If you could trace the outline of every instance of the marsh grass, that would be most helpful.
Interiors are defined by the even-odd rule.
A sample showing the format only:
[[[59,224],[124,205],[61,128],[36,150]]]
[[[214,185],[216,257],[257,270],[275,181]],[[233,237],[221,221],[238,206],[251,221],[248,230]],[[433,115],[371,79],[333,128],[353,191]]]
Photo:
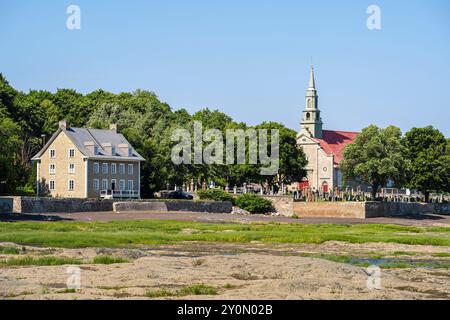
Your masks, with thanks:
[[[200,284],[196,284],[198,285],[185,286],[177,290],[169,290],[164,288],[156,290],[148,290],[145,295],[145,296],[149,298],[168,297],[175,296],[180,297],[192,295],[217,295],[218,291],[216,287]]]
[[[74,265],[83,264],[82,260],[74,258],[65,258],[49,256],[38,257],[26,256],[27,257],[12,258],[5,260],[0,261],[0,266],[31,266],[29,265],[38,266],[45,266],[66,265]]]
[[[129,262],[129,260],[121,257],[117,257],[106,255],[99,255],[95,257],[94,258],[92,263],[95,264],[108,264],[125,263]]]
[[[183,221],[157,220],[139,221],[85,222],[30,222],[0,223],[0,241],[51,247],[79,248],[88,247],[106,247],[110,248],[125,247],[134,247],[150,244],[171,244],[186,241],[236,243],[248,243],[252,241],[257,241],[263,243],[315,243],[319,244],[328,241],[340,241],[354,243],[376,242],[446,246],[450,246],[450,228],[442,227],[415,227],[407,226],[367,224],[347,225],[322,224],[314,225],[270,223],[207,223]],[[196,233],[183,233],[187,229],[196,229]]]
[[[0,245],[0,254],[19,254],[20,252],[20,250],[18,248],[10,246],[6,246],[2,247]]]

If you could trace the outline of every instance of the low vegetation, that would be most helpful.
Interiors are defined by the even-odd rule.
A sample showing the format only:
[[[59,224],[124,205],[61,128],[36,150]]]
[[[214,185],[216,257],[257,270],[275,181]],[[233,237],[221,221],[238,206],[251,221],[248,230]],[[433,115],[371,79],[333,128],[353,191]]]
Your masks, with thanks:
[[[107,264],[124,263],[128,262],[128,260],[124,258],[105,255],[100,255],[93,258],[93,264]]]
[[[409,226],[366,224],[344,225],[325,224],[315,225],[270,223],[229,223],[219,224],[183,221],[157,220],[139,221],[84,222],[30,222],[0,223],[0,241],[29,245],[52,247],[81,248],[86,247],[106,247],[110,248],[125,247],[134,247],[150,244],[170,244],[185,241],[219,242],[230,243],[249,243],[253,241],[268,243],[322,243],[328,241],[340,241],[354,243],[376,242],[446,246],[450,246],[450,227],[415,227]],[[196,230],[190,233],[182,232],[187,229]]]
[[[66,258],[49,256],[37,257],[25,256],[27,257],[12,258],[5,260],[0,261],[0,266],[26,266],[30,265],[39,266],[67,265],[71,264],[72,265],[83,264],[82,260],[73,258]]]
[[[18,248],[10,246],[6,246],[4,247],[0,247],[0,254],[19,254],[20,252],[20,250]]]
[[[233,203],[234,205],[235,200],[232,195],[218,188],[214,188],[216,189],[210,189],[198,190],[197,193],[200,199],[204,200],[225,201],[229,201]]]
[[[259,213],[261,214],[273,212],[275,211],[271,201],[254,194],[245,194],[238,197],[235,202],[238,207],[251,213]]]
[[[156,290],[150,290],[146,292],[146,297],[150,298],[167,297],[172,296],[176,296],[180,297],[192,295],[217,295],[218,293],[217,288],[207,285],[199,284],[201,285],[196,285],[186,286],[181,288],[177,290],[169,290],[164,288]]]

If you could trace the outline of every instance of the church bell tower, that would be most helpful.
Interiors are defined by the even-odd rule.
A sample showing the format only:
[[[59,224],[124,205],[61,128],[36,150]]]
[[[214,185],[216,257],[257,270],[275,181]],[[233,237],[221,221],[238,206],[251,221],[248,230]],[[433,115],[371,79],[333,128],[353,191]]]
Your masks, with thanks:
[[[322,138],[322,120],[320,116],[320,111],[318,107],[318,98],[317,91],[315,85],[314,70],[312,65],[311,67],[309,83],[306,95],[306,104],[305,109],[302,116],[301,123],[301,127],[300,134],[304,134],[309,136],[313,138]]]

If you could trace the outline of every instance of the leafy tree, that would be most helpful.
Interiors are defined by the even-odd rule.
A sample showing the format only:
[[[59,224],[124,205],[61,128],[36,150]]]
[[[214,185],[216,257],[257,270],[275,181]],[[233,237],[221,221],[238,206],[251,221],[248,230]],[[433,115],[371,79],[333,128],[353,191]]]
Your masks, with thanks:
[[[358,178],[363,182],[371,186],[372,199],[376,199],[376,195],[378,188],[386,185],[389,180],[393,180],[397,185],[401,185],[404,181],[406,174],[406,169],[408,162],[404,159],[405,151],[401,141],[401,132],[399,128],[392,126],[382,129],[374,125],[368,127],[363,129],[353,144],[347,146],[344,151],[344,159],[341,163],[341,169],[346,179],[354,179]]]
[[[258,179],[261,183],[267,182],[269,186],[285,184],[289,184],[297,181],[301,181],[306,174],[305,167],[307,163],[306,157],[303,151],[303,149],[298,147],[296,138],[297,134],[294,130],[286,128],[284,125],[274,122],[265,122],[255,127],[255,129],[267,129],[269,138],[268,145],[269,147],[271,144],[271,130],[274,129],[279,130],[279,169],[277,173],[271,176],[259,176]]]
[[[421,128],[414,128],[407,132],[404,137],[403,142],[407,152],[407,156],[410,162],[410,172],[407,185],[411,188],[417,189],[425,195],[425,199],[428,203],[430,193],[434,191],[439,192],[449,192],[450,186],[450,152],[449,143],[441,132],[431,126]]]

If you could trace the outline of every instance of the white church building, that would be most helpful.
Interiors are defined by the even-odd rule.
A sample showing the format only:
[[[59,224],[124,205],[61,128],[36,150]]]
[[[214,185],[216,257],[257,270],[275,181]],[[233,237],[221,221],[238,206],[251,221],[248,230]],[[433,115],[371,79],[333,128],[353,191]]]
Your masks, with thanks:
[[[314,191],[330,192],[337,188],[342,189],[346,187],[342,185],[342,175],[340,169],[340,164],[343,158],[343,152],[345,147],[354,142],[359,133],[355,132],[328,130],[323,130],[323,124],[318,102],[318,96],[315,83],[314,69],[311,67],[309,83],[306,95],[306,105],[302,115],[300,126],[300,132],[297,138],[297,142],[303,149],[308,161],[307,169],[307,177],[303,181],[298,183],[297,187],[300,189],[307,187]]]

